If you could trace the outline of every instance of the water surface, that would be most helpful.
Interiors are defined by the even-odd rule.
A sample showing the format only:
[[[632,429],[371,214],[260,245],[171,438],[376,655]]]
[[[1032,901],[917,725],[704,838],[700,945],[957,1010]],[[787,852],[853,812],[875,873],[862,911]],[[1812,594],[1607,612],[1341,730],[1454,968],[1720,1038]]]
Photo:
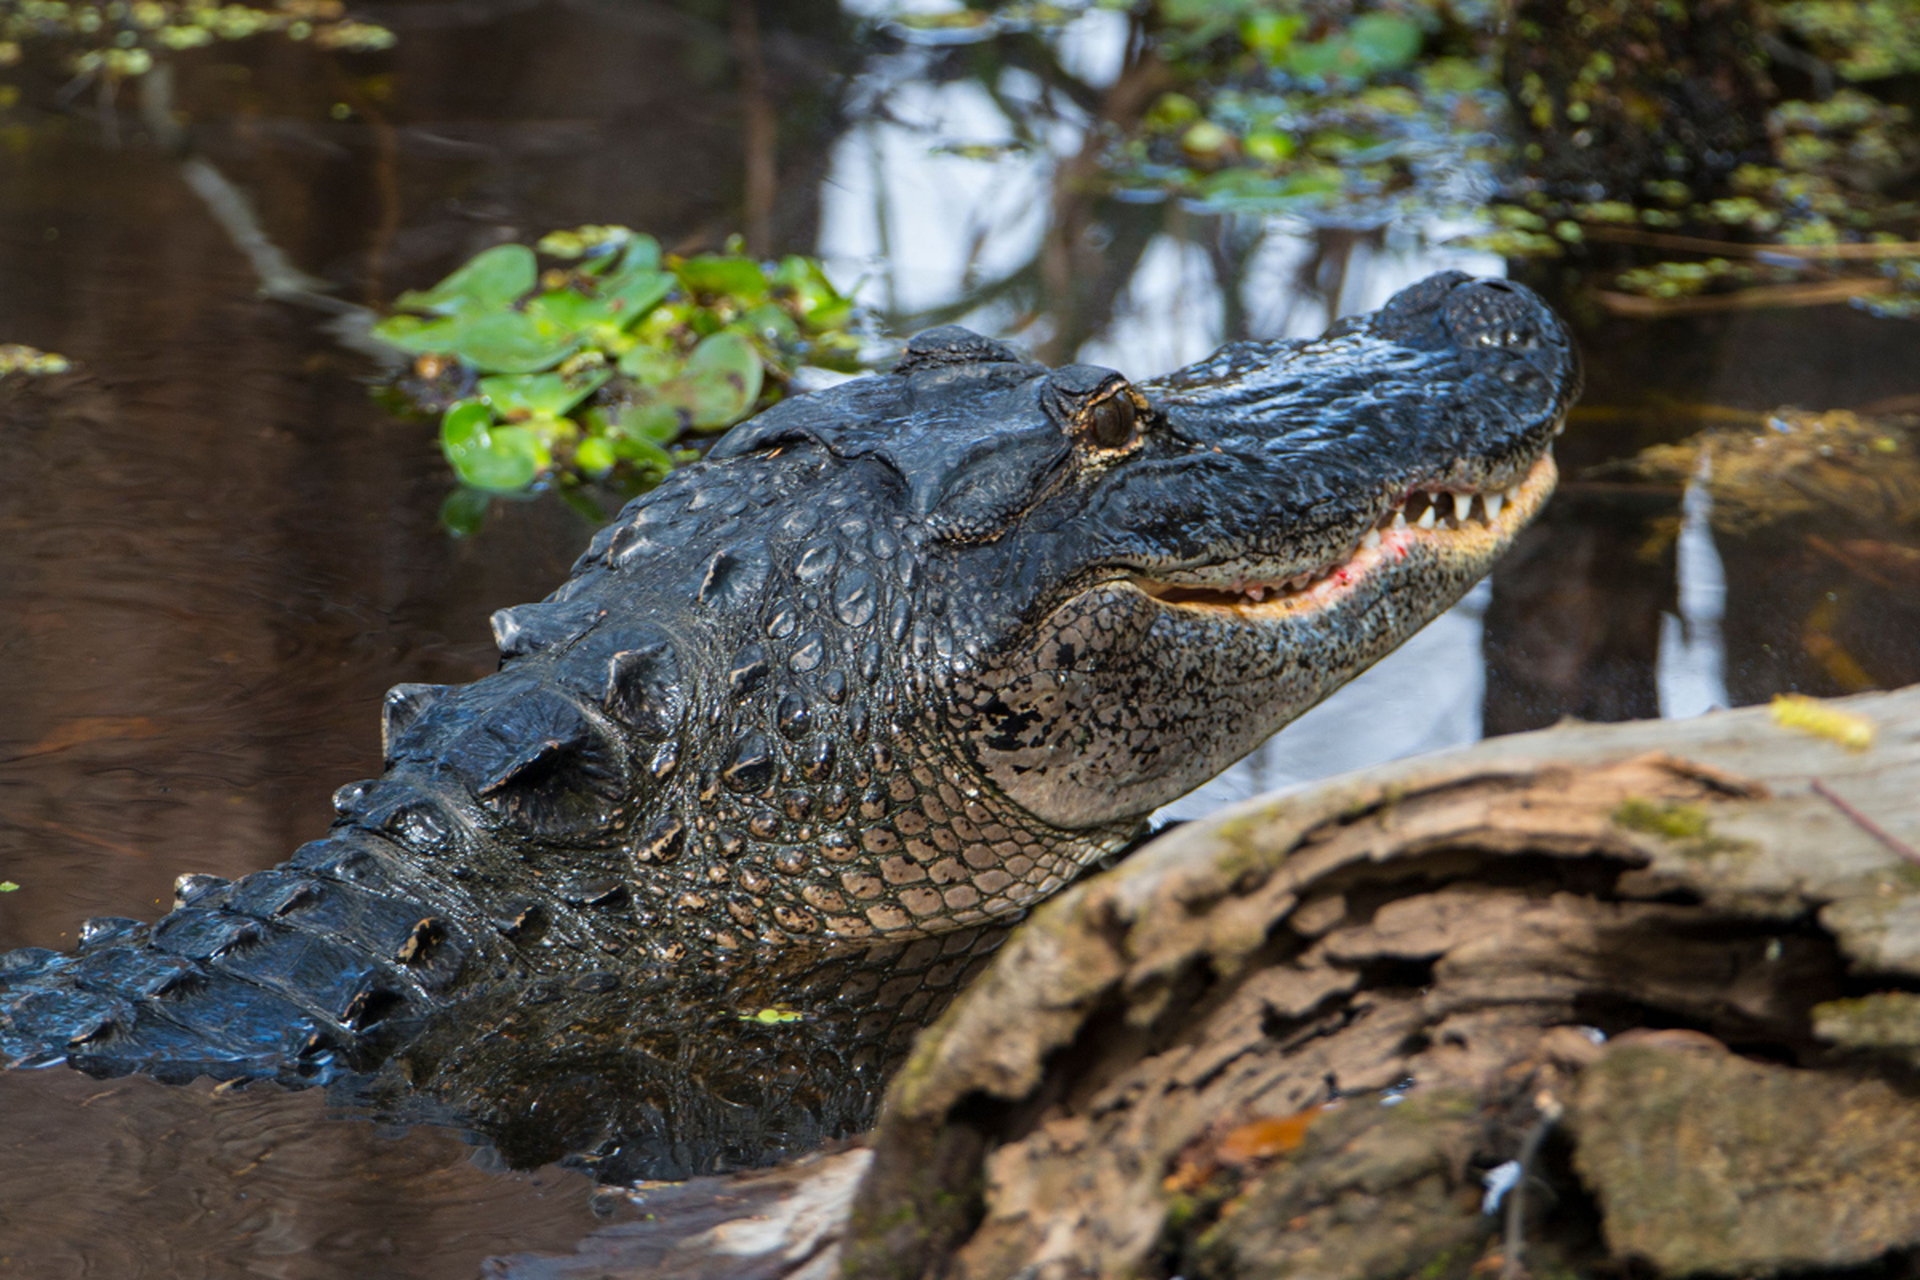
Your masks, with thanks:
[[[325,330],[321,313],[262,297],[256,268],[182,175],[187,158],[209,164],[246,198],[288,263],[357,305],[427,281],[480,247],[586,221],[625,221],[683,250],[714,246],[741,223],[743,143],[728,24],[665,4],[473,3],[375,6],[402,42],[380,58],[332,57],[265,41],[189,54],[145,96],[57,113],[21,106],[0,121],[0,334],[78,359],[82,373],[0,389],[0,873],[0,947],[67,945],[89,915],[158,916],[183,870],[234,877],[278,861],[326,826],[333,787],[378,770],[377,700],[392,683],[468,681],[492,668],[488,613],[547,593],[592,529],[560,502],[498,503],[480,536],[455,542],[434,521],[449,481],[429,426],[388,415],[366,393],[372,366]],[[1397,654],[1176,812],[1374,761],[1558,721],[1684,714],[1797,689],[1824,695],[1920,681],[1920,585],[1847,567],[1816,543],[1920,544],[1913,528],[1864,526],[1843,510],[1746,538],[1717,533],[1700,497],[1590,469],[1722,420],[1752,423],[1782,403],[1820,409],[1920,402],[1920,348],[1910,327],[1833,307],[1680,322],[1584,324],[1590,394],[1560,450],[1569,485],[1487,585]],[[1053,178],[1089,125],[1030,72],[968,79],[927,48],[851,44],[831,5],[793,5],[763,31],[780,124],[776,196],[757,221],[768,251],[818,251],[875,306],[1010,334],[1049,357],[1095,360],[1143,377],[1196,358],[1224,339],[1308,333],[1441,266],[1499,273],[1502,262],[1390,231],[1324,231],[1157,205],[1068,201]],[[564,1246],[596,1222],[588,1179],[559,1169],[510,1175],[442,1128],[392,1133],[329,1112],[323,1096],[89,1080],[60,1070],[0,1076],[0,1275],[467,1276],[492,1253]],[[990,163],[933,148],[1005,143],[1010,126],[989,92],[1049,107],[1033,147]],[[1097,87],[1118,68],[1108,16],[1068,34],[1061,61]],[[1046,263],[1056,250],[1074,264],[1066,293]]]

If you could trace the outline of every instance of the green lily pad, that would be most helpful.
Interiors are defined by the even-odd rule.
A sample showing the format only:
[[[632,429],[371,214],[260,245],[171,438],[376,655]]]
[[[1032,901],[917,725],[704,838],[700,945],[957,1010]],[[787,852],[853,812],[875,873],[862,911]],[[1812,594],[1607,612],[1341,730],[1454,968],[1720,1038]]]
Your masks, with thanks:
[[[371,332],[374,338],[414,355],[451,351],[454,335],[458,327],[458,321],[445,318],[424,319],[418,316],[406,314],[397,314],[372,325]]]
[[[854,304],[833,285],[818,262],[799,255],[790,255],[780,262],[771,280],[775,288],[790,291],[795,309],[799,316],[816,329],[840,329],[852,321]]]
[[[570,288],[545,291],[526,303],[525,313],[534,317],[536,322],[550,325],[557,331],[586,331],[607,323],[609,315],[599,298]]]
[[[551,453],[535,431],[519,426],[493,426],[493,408],[482,401],[468,400],[451,405],[443,416],[441,434],[443,452],[461,480],[476,489],[492,492],[511,492],[527,487],[551,462]]]
[[[1299,33],[1308,23],[1301,15],[1262,12],[1251,15],[1242,23],[1241,34],[1243,43],[1265,63],[1270,66],[1279,65],[1285,58]]]
[[[739,304],[750,306],[765,300],[768,294],[769,283],[759,263],[749,258],[731,255],[701,255],[677,262],[674,271],[683,287],[694,296],[729,296]]]
[[[1423,33],[1419,25],[1404,18],[1386,13],[1370,13],[1357,18],[1349,28],[1348,38],[1356,54],[1363,62],[1369,72],[1395,70],[1406,66],[1419,54],[1423,41]]]
[[[1423,42],[1423,32],[1417,24],[1395,15],[1375,13],[1358,17],[1344,33],[1318,41],[1292,44],[1285,57],[1287,69],[1300,76],[1340,76],[1358,79],[1404,67],[1416,57]]]
[[[712,429],[731,425],[748,414],[759,395],[763,378],[761,358],[748,337],[728,330],[703,339],[689,356],[684,374],[671,385],[671,398],[689,411],[695,429]]]
[[[481,396],[490,401],[497,416],[510,419],[517,414],[559,417],[567,413],[611,378],[613,370],[605,365],[596,365],[570,373],[550,372],[514,375],[498,375],[482,378],[477,386]]]
[[[789,313],[777,304],[770,302],[754,308],[740,318],[734,327],[743,332],[758,336],[774,346],[790,348],[800,342],[802,337],[799,325]]]
[[[663,400],[649,397],[623,406],[608,431],[616,437],[648,441],[659,446],[670,444],[681,436],[690,425],[687,415],[679,408]]]
[[[673,376],[649,380],[644,373],[662,368],[656,356],[628,352],[620,367],[638,382],[638,397],[620,412],[619,427],[622,434],[666,444],[687,430],[709,430],[729,426],[748,415],[759,396],[764,376],[760,355],[748,336],[729,329],[703,339]]]
[[[464,318],[451,334],[450,351],[483,373],[534,373],[548,368],[575,352],[584,341],[582,335],[537,312],[522,312],[510,310]]]
[[[469,310],[492,309],[507,306],[534,287],[538,273],[536,258],[532,250],[521,244],[500,245],[481,253],[427,291],[407,291],[394,301],[397,308],[451,316]]]
[[[582,440],[575,453],[575,460],[580,470],[592,477],[599,477],[611,470],[618,460],[612,442],[603,436],[591,436]]]
[[[618,275],[608,278],[602,285],[598,299],[609,322],[622,329],[628,327],[664,300],[674,287],[675,280],[672,275],[653,267],[643,265],[624,269]]]
[[[679,377],[686,363],[671,351],[652,346],[640,345],[630,349],[619,358],[618,365],[619,371],[644,386],[658,385]]]
[[[628,242],[620,259],[619,270],[623,272],[641,269],[662,270],[662,255],[658,241],[652,235],[636,234]]]

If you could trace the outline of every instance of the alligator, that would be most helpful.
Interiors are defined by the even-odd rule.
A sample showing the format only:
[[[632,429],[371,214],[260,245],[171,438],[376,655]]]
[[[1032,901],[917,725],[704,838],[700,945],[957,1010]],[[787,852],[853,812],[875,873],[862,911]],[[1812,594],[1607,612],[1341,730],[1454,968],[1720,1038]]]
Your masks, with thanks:
[[[553,595],[492,615],[500,668],[468,686],[398,685],[383,701],[383,775],[339,788],[333,828],[280,865],[233,881],[187,874],[161,920],[93,919],[72,953],[28,948],[0,955],[0,1064],[289,1084],[437,1079],[476,1114],[497,1103],[496,1136],[569,1110],[559,1099],[631,1087],[652,1136],[597,1139],[625,1177],[747,1164],[869,1121],[886,1066],[1008,924],[1081,872],[1125,850],[1154,812],[1236,760],[1458,599],[1540,509],[1556,482],[1549,447],[1578,391],[1579,363],[1561,322],[1522,286],[1448,272],[1311,341],[1238,342],[1175,374],[1138,383],[1089,364],[1047,370],[999,342],[951,325],[917,335],[893,371],[790,398],[733,429],[602,528]],[[592,1109],[575,1110],[575,1145],[594,1145]]]

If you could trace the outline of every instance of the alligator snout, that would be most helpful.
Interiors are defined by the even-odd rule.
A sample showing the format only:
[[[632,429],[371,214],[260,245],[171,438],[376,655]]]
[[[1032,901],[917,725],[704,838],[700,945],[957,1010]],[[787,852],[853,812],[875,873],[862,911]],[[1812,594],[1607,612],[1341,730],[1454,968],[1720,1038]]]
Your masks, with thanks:
[[[1459,346],[1497,347],[1515,351],[1529,351],[1548,346],[1565,349],[1560,324],[1537,298],[1502,279],[1467,279],[1451,288],[1444,305],[1445,320]]]

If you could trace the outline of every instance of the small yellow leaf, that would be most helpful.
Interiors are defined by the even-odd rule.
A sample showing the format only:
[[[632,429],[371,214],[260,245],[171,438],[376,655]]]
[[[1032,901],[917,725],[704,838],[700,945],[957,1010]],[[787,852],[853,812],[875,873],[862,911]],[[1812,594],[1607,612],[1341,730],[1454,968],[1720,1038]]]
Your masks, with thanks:
[[[755,1013],[739,1015],[741,1021],[752,1021],[767,1025],[777,1025],[803,1021],[805,1015],[799,1011],[771,1007],[761,1009]]]
[[[1865,750],[1872,744],[1875,732],[1874,723],[1866,717],[1837,709],[1818,699],[1798,694],[1778,694],[1772,700],[1770,711],[1773,722],[1783,727],[1827,738],[1855,751]]]

